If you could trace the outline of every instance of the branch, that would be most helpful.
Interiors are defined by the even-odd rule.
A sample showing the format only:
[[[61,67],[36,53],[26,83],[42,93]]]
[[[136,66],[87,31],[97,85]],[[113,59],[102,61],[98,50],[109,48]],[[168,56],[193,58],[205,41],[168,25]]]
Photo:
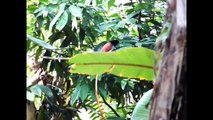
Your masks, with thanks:
[[[70,60],[70,58],[60,57],[54,57],[42,56],[43,60],[44,59],[57,60]]]
[[[130,0],[131,4],[134,10],[134,5],[132,0]]]

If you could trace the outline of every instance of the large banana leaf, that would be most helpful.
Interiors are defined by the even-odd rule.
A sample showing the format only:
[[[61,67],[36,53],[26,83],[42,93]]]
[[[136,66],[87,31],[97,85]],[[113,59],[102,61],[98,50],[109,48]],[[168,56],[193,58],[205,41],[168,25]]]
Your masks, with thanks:
[[[141,47],[143,48],[127,48],[115,51],[115,52],[102,53],[100,52],[87,53],[79,54],[73,57],[68,61],[72,64],[73,64],[70,71],[72,73],[86,74],[93,75],[102,74],[107,72],[118,76],[132,78],[136,78],[149,80],[153,80],[154,76],[153,71],[154,61],[154,57],[155,51],[145,48]]]
[[[139,101],[135,107],[132,114],[131,119],[132,120],[149,120],[149,113],[150,111],[148,106],[150,105],[148,105],[150,102],[153,91],[153,89],[151,89],[145,93]]]

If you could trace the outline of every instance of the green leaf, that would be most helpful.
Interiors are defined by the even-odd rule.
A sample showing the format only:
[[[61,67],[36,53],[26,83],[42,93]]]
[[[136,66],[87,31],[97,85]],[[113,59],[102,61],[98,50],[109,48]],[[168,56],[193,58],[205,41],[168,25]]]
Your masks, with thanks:
[[[149,118],[149,108],[147,106],[150,102],[153,91],[153,89],[150,90],[144,94],[135,107],[132,114],[131,119],[132,120],[148,120]]]
[[[56,29],[58,29],[60,31],[64,28],[68,21],[68,13],[65,11],[62,16],[61,16],[59,20],[56,24]]]
[[[146,3],[141,3],[137,4],[134,8],[135,11],[139,11],[146,8],[147,7]]]
[[[106,39],[109,40],[110,40],[112,36],[110,31],[107,31],[107,34]]]
[[[133,18],[129,18],[131,19],[127,19],[127,23],[128,22],[132,24],[136,24],[136,22],[137,20]]]
[[[52,31],[52,29],[55,24],[58,20],[61,15],[63,14],[64,10],[66,4],[64,3],[63,2],[60,6],[59,11],[57,14],[50,23],[49,27],[49,31]]]
[[[81,87],[79,83],[78,85],[75,89],[72,95],[71,100],[71,105],[73,105],[79,97],[81,89]]]
[[[138,11],[136,12],[134,11],[128,15],[127,18],[128,19],[132,18],[134,16],[140,12]]]
[[[61,44],[60,48],[61,47],[68,47],[66,46],[70,45],[71,40],[72,42],[71,35],[70,35],[66,37]]]
[[[52,44],[57,40],[60,38],[62,37],[60,36],[64,36],[62,34],[64,33],[60,32],[62,31],[54,33],[48,38],[50,40],[50,44]]]
[[[115,22],[104,23],[106,22],[102,23],[101,22],[98,26],[100,31],[98,32],[103,32],[111,27],[115,26],[116,25],[118,24]]]
[[[46,49],[52,50],[57,49],[55,47],[47,43],[46,43],[42,40],[36,38],[29,35],[27,35],[27,38],[33,42],[38,44],[40,46],[44,47]]]
[[[120,21],[115,27],[115,31],[116,30],[119,28],[124,28],[125,24],[125,22],[124,21]]]
[[[125,87],[127,83],[127,82],[124,78],[121,82],[121,87],[123,91]]]
[[[134,89],[134,87],[135,83],[133,81],[129,81],[127,82],[129,86],[133,89]]]
[[[85,83],[81,85],[80,96],[83,103],[84,101],[88,95],[89,93],[89,88],[86,82],[83,82]]]
[[[104,86],[104,84],[99,83],[98,86],[98,91],[106,100],[107,94],[107,90]]]
[[[40,45],[36,51],[36,53],[35,60],[37,61],[42,53],[42,47]]]
[[[32,93],[28,91],[27,92],[27,98],[28,100],[33,102],[35,97],[36,96]]]
[[[38,28],[41,28],[42,27],[44,22],[44,18],[41,16],[37,18]]]
[[[41,92],[42,92],[40,88],[35,86],[32,86],[30,89],[32,93],[38,96],[41,96]]]
[[[99,14],[97,14],[94,18],[94,24],[98,24],[102,22],[104,22],[104,21],[103,17]]]
[[[70,5],[69,9],[72,15],[76,17],[82,17],[82,9],[80,7],[72,5]]]
[[[48,0],[51,2],[49,3],[56,4],[60,1],[58,0]]]
[[[33,93],[39,96],[41,96],[41,92],[45,93],[48,97],[53,97],[53,94],[49,87],[42,85],[34,85],[36,86],[32,86],[30,89]]]
[[[109,0],[108,3],[108,8],[112,7],[113,5],[114,7],[115,0]]]
[[[27,40],[26,52],[27,51],[28,51],[30,47],[31,41]]]
[[[120,15],[117,13],[115,13],[111,15],[108,17],[114,18],[121,19]]]
[[[153,80],[154,78],[153,72],[154,60],[155,51],[146,48],[140,47],[142,48],[127,48],[115,51],[115,52],[102,53],[98,52],[90,53],[86,53],[80,54],[75,56],[70,59],[69,63],[73,63],[72,67],[70,71],[72,73],[86,74],[93,75],[102,74],[107,72],[118,76],[132,78],[136,78],[149,80]]]

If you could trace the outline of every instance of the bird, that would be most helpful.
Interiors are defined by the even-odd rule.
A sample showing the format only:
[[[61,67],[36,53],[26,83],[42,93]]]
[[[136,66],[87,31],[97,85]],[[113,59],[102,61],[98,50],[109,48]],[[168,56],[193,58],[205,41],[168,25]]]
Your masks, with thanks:
[[[115,46],[116,47],[119,43],[119,41],[117,40],[112,40],[108,42],[101,48],[101,52],[109,52],[113,50]]]

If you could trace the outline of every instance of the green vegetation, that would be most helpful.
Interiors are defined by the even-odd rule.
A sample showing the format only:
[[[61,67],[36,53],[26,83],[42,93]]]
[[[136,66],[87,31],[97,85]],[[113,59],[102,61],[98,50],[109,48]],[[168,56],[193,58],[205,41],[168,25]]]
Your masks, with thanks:
[[[155,43],[157,38],[160,34],[162,29],[166,10],[166,4],[165,0],[146,0],[132,1],[119,5],[115,5],[116,0],[27,0],[27,87],[27,99],[35,104],[37,120],[49,120],[52,118],[59,120],[81,119],[82,115],[93,120],[100,119],[100,113],[96,99],[95,92],[95,78],[98,74],[98,90],[100,106],[104,114],[104,118],[110,120],[119,120],[130,119],[137,103],[145,93],[153,87],[154,74],[153,70],[154,66]],[[100,48],[106,43],[113,39],[119,40],[120,42],[113,52],[107,53],[103,53],[99,52]],[[85,63],[97,63],[94,65],[85,65]],[[68,67],[72,64],[72,68],[69,72]]]

